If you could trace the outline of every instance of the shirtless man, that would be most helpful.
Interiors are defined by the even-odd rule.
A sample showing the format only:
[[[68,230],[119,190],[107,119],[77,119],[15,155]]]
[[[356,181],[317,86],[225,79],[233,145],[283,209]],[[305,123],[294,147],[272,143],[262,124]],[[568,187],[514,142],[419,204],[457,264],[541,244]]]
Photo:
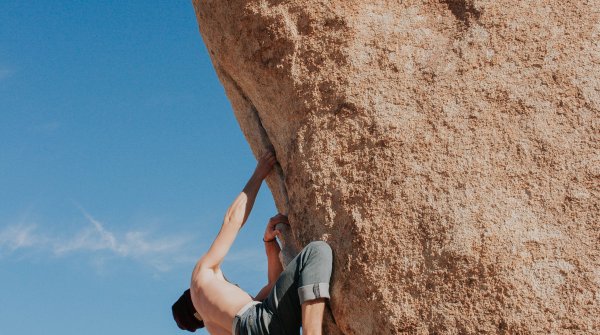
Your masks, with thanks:
[[[193,271],[190,286],[172,307],[173,316],[180,329],[194,332],[199,328],[205,327],[213,335],[229,334],[238,335],[260,335],[275,334],[298,335],[301,325],[304,335],[321,334],[323,314],[326,300],[329,299],[329,284],[332,266],[332,253],[330,248],[324,241],[310,242],[284,269],[279,260],[280,247],[276,239],[279,233],[275,226],[280,223],[289,224],[286,216],[279,214],[269,220],[263,238],[268,261],[268,282],[254,298],[240,288],[228,282],[221,271],[220,266],[241,228],[247,220],[262,182],[271,171],[276,161],[274,154],[268,151],[260,159],[253,174],[242,191],[228,209],[221,228],[213,243],[205,255],[200,258]]]

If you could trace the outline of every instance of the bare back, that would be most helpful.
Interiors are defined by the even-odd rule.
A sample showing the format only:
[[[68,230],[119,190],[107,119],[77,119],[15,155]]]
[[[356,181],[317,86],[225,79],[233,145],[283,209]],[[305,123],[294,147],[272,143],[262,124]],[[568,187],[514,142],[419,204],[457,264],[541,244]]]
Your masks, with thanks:
[[[231,326],[236,313],[245,305],[253,300],[250,295],[238,287],[226,281],[220,268],[215,269],[198,267],[194,272],[192,278],[192,284],[190,288],[191,297],[195,308],[202,318],[209,333],[214,335],[227,334],[231,334]]]

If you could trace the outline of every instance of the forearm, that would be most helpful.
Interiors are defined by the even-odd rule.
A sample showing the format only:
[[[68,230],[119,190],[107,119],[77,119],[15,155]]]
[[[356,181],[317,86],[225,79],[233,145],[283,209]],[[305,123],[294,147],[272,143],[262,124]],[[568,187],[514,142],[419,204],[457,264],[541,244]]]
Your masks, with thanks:
[[[255,297],[254,300],[261,301],[267,298],[280,274],[283,270],[282,266],[279,260],[279,256],[280,248],[277,242],[273,241],[271,242],[265,242],[265,248],[268,260],[268,283],[260,291]]]
[[[248,195],[248,197],[251,201],[251,206],[252,206],[259,190],[262,184],[263,178],[259,176],[258,176],[255,171],[249,179],[244,188],[242,192]]]
[[[230,206],[227,211],[224,222],[228,224],[233,224],[241,228],[246,221],[252,209],[258,192],[262,183],[262,178],[258,177],[254,174],[248,181],[243,190],[236,198]]]
[[[275,241],[271,242],[267,242],[263,244],[265,244],[265,250],[267,255],[268,267],[268,281],[270,285],[276,281],[283,270],[283,268],[279,258],[280,249],[279,244]]]
[[[260,159],[254,172],[241,193],[235,199],[228,209],[225,215],[222,227],[207,253],[198,261],[198,266],[202,267],[215,269],[219,267],[234,241],[240,229],[246,221],[251,211],[258,192],[261,186],[263,180],[270,172],[276,160],[272,152],[266,152]]]

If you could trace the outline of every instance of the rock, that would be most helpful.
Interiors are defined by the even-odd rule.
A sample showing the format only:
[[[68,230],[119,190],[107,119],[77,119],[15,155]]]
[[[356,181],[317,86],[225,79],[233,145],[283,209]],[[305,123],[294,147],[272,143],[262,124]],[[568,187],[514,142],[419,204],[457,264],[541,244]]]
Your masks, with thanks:
[[[590,334],[600,327],[600,0],[576,1],[441,0],[437,1],[322,0],[194,0],[201,35],[243,131],[255,154],[274,147],[281,166],[268,182],[280,211],[287,212],[299,246],[318,239],[329,241],[334,251],[331,311],[326,327],[328,333],[361,334],[547,334]]]

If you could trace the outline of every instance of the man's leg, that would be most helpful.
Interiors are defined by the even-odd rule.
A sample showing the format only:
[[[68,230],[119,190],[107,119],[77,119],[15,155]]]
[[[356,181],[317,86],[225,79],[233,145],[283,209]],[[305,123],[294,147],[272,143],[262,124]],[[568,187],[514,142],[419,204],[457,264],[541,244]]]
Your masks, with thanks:
[[[329,298],[329,285],[332,268],[332,251],[328,244],[319,240],[308,244],[287,266],[280,276],[265,303],[274,314],[273,327],[278,328],[284,328],[283,334],[299,334],[299,326],[304,325],[303,330],[305,334],[314,327],[320,328],[322,321],[325,300]]]
[[[301,308],[302,316],[302,323],[303,335],[321,335],[322,331],[322,323],[325,306],[325,298],[320,298],[318,299],[311,300],[303,303]]]

